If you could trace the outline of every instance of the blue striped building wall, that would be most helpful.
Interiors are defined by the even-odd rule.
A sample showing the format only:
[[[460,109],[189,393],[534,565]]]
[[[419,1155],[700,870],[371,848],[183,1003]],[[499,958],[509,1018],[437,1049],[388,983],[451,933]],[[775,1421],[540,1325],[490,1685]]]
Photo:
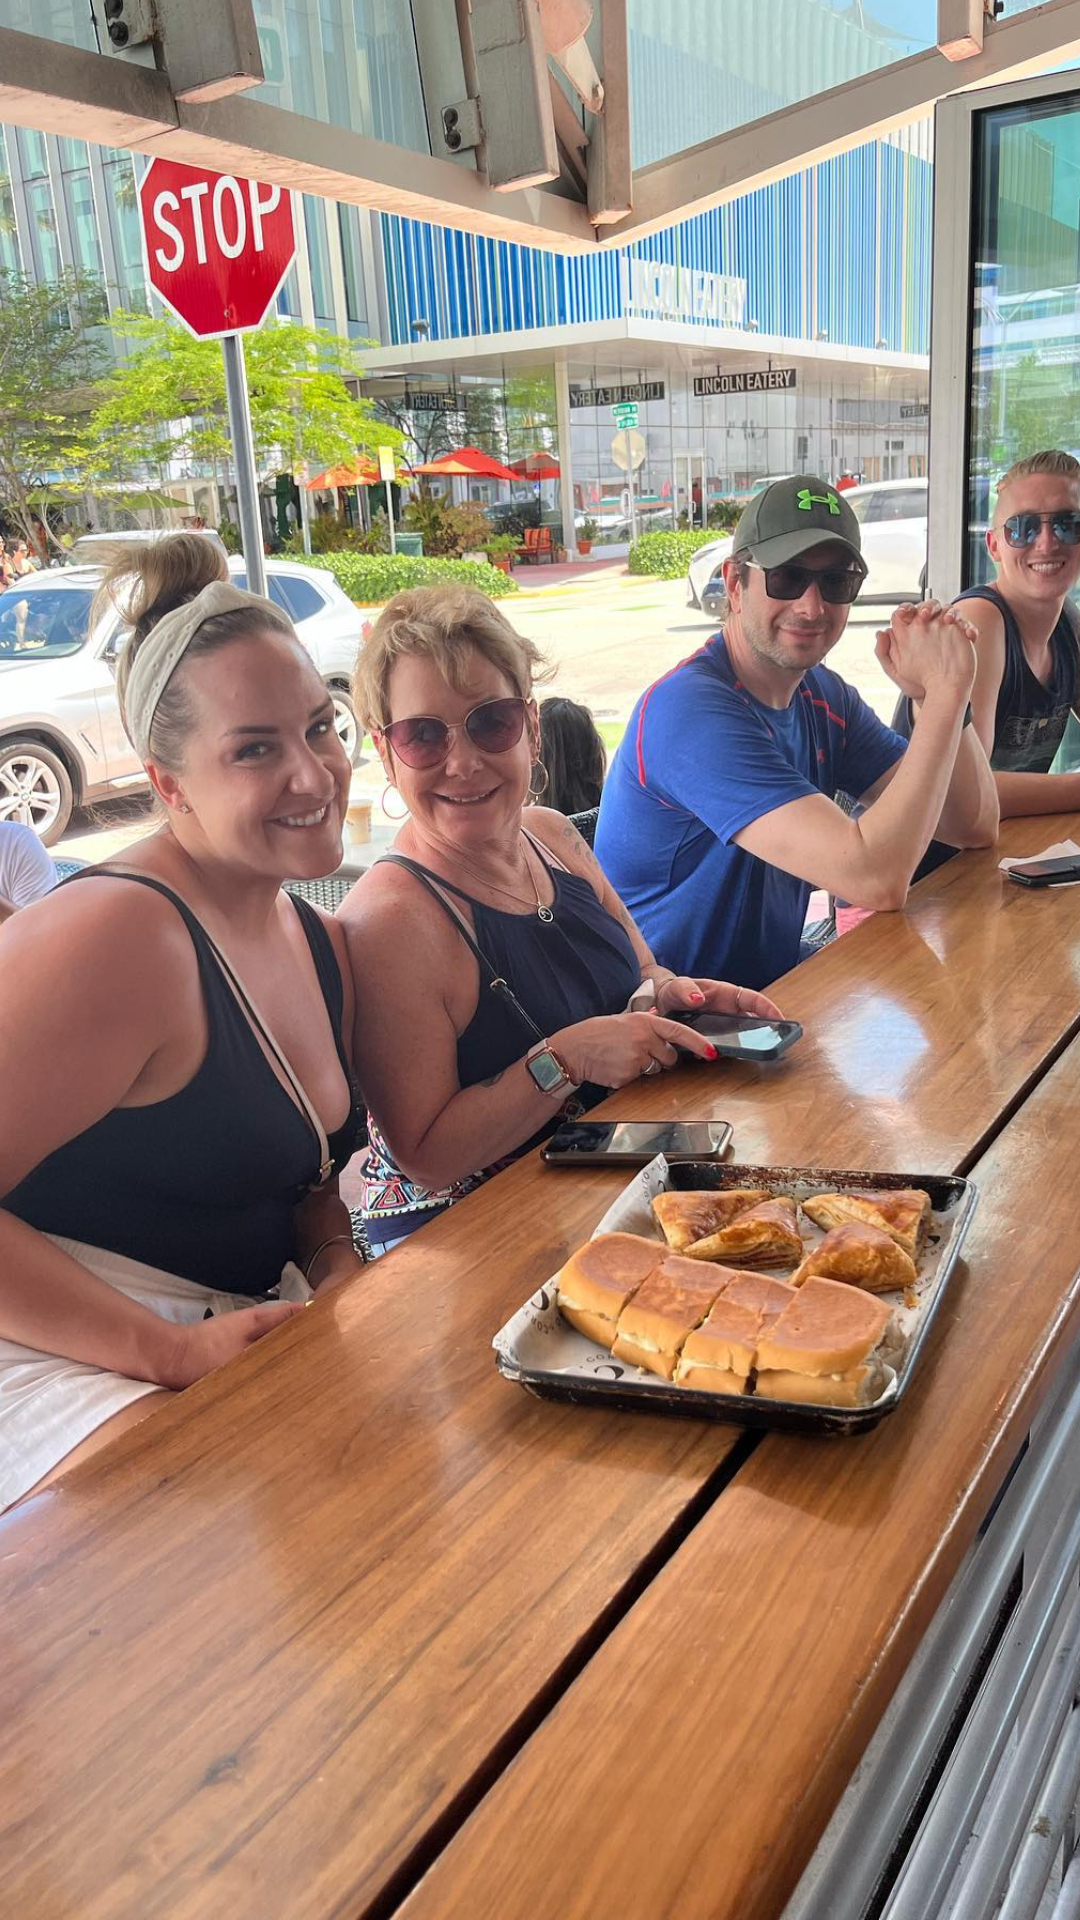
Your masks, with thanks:
[[[412,321],[426,319],[434,341],[622,318],[622,260],[634,254],[679,267],[733,276],[747,281],[746,317],[763,333],[811,339],[823,334],[833,344],[925,354],[929,349],[932,168],[927,160],[885,142],[873,142],[621,249],[568,257],[381,214],[391,345],[412,342]]]

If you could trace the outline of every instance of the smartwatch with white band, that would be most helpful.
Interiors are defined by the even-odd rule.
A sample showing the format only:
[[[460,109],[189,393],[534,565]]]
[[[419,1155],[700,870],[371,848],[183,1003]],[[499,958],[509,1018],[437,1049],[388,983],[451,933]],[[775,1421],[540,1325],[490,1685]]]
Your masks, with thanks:
[[[559,1097],[568,1089],[577,1085],[564,1062],[545,1039],[535,1044],[526,1056],[525,1063],[527,1071],[539,1090],[548,1096]]]

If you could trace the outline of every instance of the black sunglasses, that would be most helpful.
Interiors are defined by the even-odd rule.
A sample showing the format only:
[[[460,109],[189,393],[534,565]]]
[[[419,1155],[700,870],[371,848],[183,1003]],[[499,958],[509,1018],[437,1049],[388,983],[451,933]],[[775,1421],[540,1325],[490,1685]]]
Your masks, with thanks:
[[[1049,524],[1055,540],[1060,544],[1072,546],[1080,542],[1080,511],[1073,509],[1062,509],[1052,512],[1021,512],[1008,516],[1002,524],[1002,530],[1009,546],[1016,549],[1028,548],[1035,543],[1044,524]]]
[[[405,764],[417,770],[434,768],[447,759],[454,738],[463,730],[477,750],[491,755],[506,752],[518,744],[524,731],[527,710],[525,700],[519,696],[484,701],[469,712],[462,723],[450,724],[434,716],[414,716],[393,721],[382,729],[383,737]]]
[[[825,604],[844,605],[854,603],[865,579],[865,571],[852,567],[828,567],[821,569],[789,564],[768,568],[749,562],[763,573],[766,594],[770,599],[792,601],[800,600],[811,585],[815,584]]]

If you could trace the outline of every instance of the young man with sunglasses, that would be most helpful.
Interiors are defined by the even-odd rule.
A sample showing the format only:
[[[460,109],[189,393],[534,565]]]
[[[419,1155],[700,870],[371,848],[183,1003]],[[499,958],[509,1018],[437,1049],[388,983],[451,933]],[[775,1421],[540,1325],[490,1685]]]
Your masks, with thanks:
[[[1080,461],[1067,452],[1048,449],[1017,462],[1001,480],[987,546],[998,570],[995,584],[970,588],[957,603],[976,631],[977,669],[971,698],[975,725],[994,770],[1002,818],[1080,809],[1080,772],[1051,776],[1049,771],[1080,692],[1080,624],[1067,599],[1080,577]]]
[[[899,610],[889,630],[878,635],[877,655],[887,674],[919,708],[910,744],[879,721],[855,690],[822,664],[840,638],[866,574],[856,516],[837,490],[814,476],[778,480],[749,503],[740,519],[724,572],[730,612],[721,633],[642,695],[605,784],[596,843],[598,857],[662,962],[687,973],[714,972],[757,989],[798,962],[809,892],[820,887],[858,907],[899,908],[935,829],[960,846],[988,846],[997,834],[994,782],[967,707],[975,669],[972,631],[963,616],[933,604]],[[835,803],[836,792],[852,795],[865,810],[855,819]]]

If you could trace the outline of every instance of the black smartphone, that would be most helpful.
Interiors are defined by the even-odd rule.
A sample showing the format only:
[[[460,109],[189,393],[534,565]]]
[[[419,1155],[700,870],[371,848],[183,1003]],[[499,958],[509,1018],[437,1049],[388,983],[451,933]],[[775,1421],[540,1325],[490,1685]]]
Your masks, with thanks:
[[[1080,855],[1069,855],[1022,863],[1006,869],[1008,878],[1023,886],[1032,887],[1042,887],[1080,881]]]
[[[661,1152],[670,1162],[716,1159],[728,1148],[733,1130],[727,1121],[691,1122],[645,1121],[599,1122],[583,1119],[562,1123],[540,1152],[545,1162],[555,1165],[623,1164],[645,1165]]]
[[[699,1013],[682,1013],[672,1016],[680,1023],[692,1028],[710,1040],[722,1056],[747,1059],[770,1060],[778,1058],[803,1036],[803,1028],[795,1021],[765,1019],[758,1016],[729,1014],[707,1011]]]

